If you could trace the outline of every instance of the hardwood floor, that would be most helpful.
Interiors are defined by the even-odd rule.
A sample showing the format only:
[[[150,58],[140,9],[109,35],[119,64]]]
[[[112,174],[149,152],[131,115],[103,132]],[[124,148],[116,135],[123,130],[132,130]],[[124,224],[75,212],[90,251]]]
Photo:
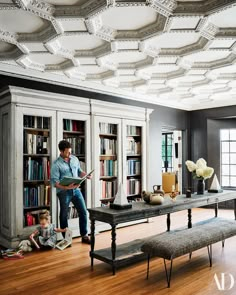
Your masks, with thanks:
[[[150,266],[150,275],[149,280],[146,280],[146,261],[141,262],[118,270],[116,275],[112,276],[110,266],[95,259],[94,271],[90,270],[89,246],[81,243],[80,238],[74,239],[72,247],[65,250],[35,251],[25,254],[25,259],[9,261],[0,260],[0,294],[25,294],[29,295],[42,294],[53,294],[66,295],[70,294],[89,295],[109,295],[114,294],[121,295],[126,294],[130,295],[137,294],[137,295],[156,294],[160,295],[167,294],[183,295],[194,294],[208,295],[217,294],[223,294],[218,289],[214,277],[215,273],[220,280],[221,273],[231,274],[235,280],[235,286],[230,290],[225,291],[225,294],[230,295],[236,294],[236,250],[235,252],[236,236],[227,240],[222,250],[221,243],[213,244],[213,265],[210,269],[208,258],[207,249],[202,249],[194,252],[191,261],[188,259],[188,255],[183,256],[174,260],[172,277],[170,289],[166,288],[166,281],[163,262],[161,259],[152,259]],[[137,238],[148,236],[166,230],[166,216],[154,218],[151,223],[145,223],[124,228],[117,229],[117,243],[122,243]],[[171,229],[179,227],[187,224],[187,212],[183,211],[171,215]],[[193,223],[214,216],[214,209],[193,209]],[[110,232],[105,232],[96,236],[96,249],[103,248],[110,245]],[[219,217],[234,218],[233,210],[219,210]],[[229,275],[226,275],[225,289],[229,288],[230,284]]]

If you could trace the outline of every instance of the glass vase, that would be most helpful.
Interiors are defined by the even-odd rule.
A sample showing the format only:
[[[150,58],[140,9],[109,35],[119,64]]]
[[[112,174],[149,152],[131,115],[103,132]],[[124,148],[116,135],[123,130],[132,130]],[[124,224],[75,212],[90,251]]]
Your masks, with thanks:
[[[199,179],[197,185],[197,195],[203,195],[205,191],[205,183],[204,179]]]

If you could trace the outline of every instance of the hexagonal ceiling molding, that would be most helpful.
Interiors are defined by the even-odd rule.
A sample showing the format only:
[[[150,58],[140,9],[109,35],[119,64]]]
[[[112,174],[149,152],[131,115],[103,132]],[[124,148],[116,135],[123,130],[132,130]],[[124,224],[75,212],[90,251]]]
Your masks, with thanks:
[[[132,3],[129,5],[125,5],[129,7],[112,7],[108,9],[103,12],[98,16],[89,19],[86,23],[90,32],[107,41],[129,39],[143,39],[158,33],[159,32],[164,29],[166,18],[161,15],[156,13],[153,9],[149,7],[137,6],[132,7]]]
[[[12,44],[2,41],[0,41],[0,60],[3,61],[17,59],[22,55],[23,55],[22,51],[16,46]]]
[[[236,76],[236,3],[232,0],[181,0],[139,0],[133,1],[109,0],[8,0],[0,2],[0,72],[18,75],[29,76],[58,83],[63,83],[69,86],[101,91],[124,97],[188,110],[235,103],[236,93],[236,85],[234,81]]]

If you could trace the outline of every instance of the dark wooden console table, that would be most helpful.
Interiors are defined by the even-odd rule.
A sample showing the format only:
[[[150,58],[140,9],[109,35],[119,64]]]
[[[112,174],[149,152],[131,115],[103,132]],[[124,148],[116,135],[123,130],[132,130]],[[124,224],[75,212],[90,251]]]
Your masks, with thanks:
[[[117,225],[122,223],[164,215],[167,215],[167,230],[170,231],[170,214],[176,212],[184,210],[188,210],[188,227],[192,228],[192,214],[191,209],[205,206],[215,204],[215,217],[217,217],[218,211],[218,203],[226,201],[234,200],[234,214],[236,220],[236,191],[223,191],[225,192],[215,194],[211,193],[207,193],[203,195],[198,195],[194,194],[191,198],[186,198],[185,195],[181,195],[177,196],[176,200],[172,201],[169,197],[165,197],[165,202],[161,205],[150,205],[143,202],[139,202],[133,203],[132,209],[120,210],[115,210],[108,207],[100,207],[88,209],[90,215],[91,227],[91,249],[90,253],[91,261],[91,267],[93,267],[93,262],[94,258],[110,264],[112,267],[113,273],[115,275],[116,267],[130,263],[133,261],[138,261],[144,259],[144,254],[141,252],[140,247],[142,240],[137,240],[118,246],[116,244],[116,229]],[[95,221],[99,221],[109,223],[111,227],[111,247],[95,251]]]

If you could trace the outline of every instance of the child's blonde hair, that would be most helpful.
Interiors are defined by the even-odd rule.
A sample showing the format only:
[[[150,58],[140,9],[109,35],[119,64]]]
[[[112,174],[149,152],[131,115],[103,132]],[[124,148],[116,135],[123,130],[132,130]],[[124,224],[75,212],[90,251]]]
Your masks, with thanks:
[[[46,221],[50,222],[50,212],[47,210],[42,210],[44,211],[40,212],[39,216],[39,220],[48,220]]]

